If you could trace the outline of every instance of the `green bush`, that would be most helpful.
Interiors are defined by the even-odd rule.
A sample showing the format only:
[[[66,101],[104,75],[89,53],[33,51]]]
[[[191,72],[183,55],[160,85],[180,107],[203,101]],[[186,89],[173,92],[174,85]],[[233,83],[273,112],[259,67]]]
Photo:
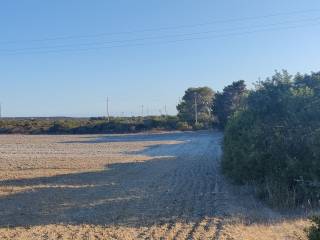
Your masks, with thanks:
[[[205,129],[205,124],[203,123],[196,123],[198,124],[194,124],[193,129],[196,130],[200,130]]]
[[[309,240],[319,240],[320,238],[320,216],[314,216],[309,219],[312,221],[312,226],[308,229],[306,230],[307,234]]]
[[[250,92],[244,108],[233,115],[226,125],[223,147],[224,151],[222,162],[223,171],[236,183],[245,184],[252,183],[256,186],[257,194],[271,204],[278,207],[290,207],[308,201],[316,204],[320,194],[319,187],[314,187],[320,180],[320,110],[319,106],[320,100],[320,73],[316,74],[292,77],[285,72],[277,73],[272,78],[258,84],[255,90]]]
[[[178,122],[177,125],[177,129],[183,131],[193,130],[192,129],[192,127],[186,122]]]

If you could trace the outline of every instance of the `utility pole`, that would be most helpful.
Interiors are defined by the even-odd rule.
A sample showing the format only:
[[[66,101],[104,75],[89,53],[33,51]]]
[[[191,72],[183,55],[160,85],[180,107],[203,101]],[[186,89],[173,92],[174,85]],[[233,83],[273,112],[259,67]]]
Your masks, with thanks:
[[[198,124],[198,119],[197,104],[197,93],[195,93],[194,96],[195,111],[195,124]]]
[[[144,105],[141,105],[141,114],[142,118],[144,114],[143,109],[144,111]]]
[[[109,108],[109,99],[107,96],[107,103],[106,101],[107,106],[106,104],[107,117],[108,123],[110,121]]]
[[[167,115],[167,108],[165,104],[164,109],[166,117]]]

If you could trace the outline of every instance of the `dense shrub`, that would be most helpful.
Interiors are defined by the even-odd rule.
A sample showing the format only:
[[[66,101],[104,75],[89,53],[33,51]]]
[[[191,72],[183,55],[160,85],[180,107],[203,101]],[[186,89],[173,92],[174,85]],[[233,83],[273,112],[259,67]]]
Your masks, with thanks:
[[[192,130],[192,126],[190,126],[187,122],[179,121],[177,124],[177,130],[185,131],[190,130]]]
[[[194,123],[193,129],[196,130],[200,130],[205,129],[205,124],[203,123],[196,123],[195,125]]]
[[[308,229],[306,230],[307,234],[309,240],[319,240],[320,238],[320,216],[314,216],[310,219],[312,222],[312,226]]]
[[[320,73],[304,76],[298,75],[293,78],[286,71],[275,74],[272,78],[257,84],[256,89],[250,93],[246,100],[245,107],[234,114],[228,122],[226,127],[223,147],[224,151],[222,166],[226,175],[239,184],[254,183],[260,196],[275,206],[286,207],[295,205],[307,201],[316,203],[320,193],[318,183],[320,179],[320,81]]]

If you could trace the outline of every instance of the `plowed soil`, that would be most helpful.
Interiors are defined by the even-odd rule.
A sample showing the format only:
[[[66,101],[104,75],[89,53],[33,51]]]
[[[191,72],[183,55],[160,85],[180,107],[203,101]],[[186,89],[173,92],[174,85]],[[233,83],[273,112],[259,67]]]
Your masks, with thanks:
[[[229,184],[222,175],[220,169],[221,144],[222,134],[218,132],[207,131],[205,132],[184,132],[120,135],[43,136],[1,135],[0,141],[0,239],[237,239],[260,239],[306,239],[303,229],[310,224],[303,218],[286,216],[270,209],[254,198],[250,190]]]

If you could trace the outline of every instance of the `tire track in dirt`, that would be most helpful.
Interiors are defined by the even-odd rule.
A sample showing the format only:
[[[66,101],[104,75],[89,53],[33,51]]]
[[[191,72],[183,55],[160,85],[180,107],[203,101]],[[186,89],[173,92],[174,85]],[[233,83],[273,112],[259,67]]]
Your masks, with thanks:
[[[102,174],[100,178],[86,178],[80,180],[88,182],[105,181],[118,183],[105,192],[101,190],[86,194],[80,194],[84,201],[89,203],[90,199],[103,199],[105,194],[112,199],[124,196],[131,200],[133,194],[138,196],[134,200],[104,204],[92,208],[84,209],[70,216],[75,222],[79,222],[78,218],[95,216],[97,222],[107,221],[115,225],[134,225],[140,228],[136,235],[138,239],[156,238],[169,239],[199,239],[207,238],[216,229],[215,222],[209,219],[217,212],[214,208],[218,207],[215,203],[216,194],[212,194],[217,183],[214,175],[218,174],[217,158],[219,153],[215,146],[219,137],[210,132],[190,133],[181,134],[173,139],[179,144],[159,144],[142,151],[141,155],[152,156],[151,161],[131,164],[126,167],[112,168],[110,174]],[[77,198],[80,196],[73,196],[68,193],[58,192],[57,199]],[[116,232],[120,235],[124,234],[120,227]],[[110,218],[104,217],[103,213]]]
[[[212,181],[214,180],[213,176],[215,167],[213,167],[216,157],[212,158],[213,153],[208,155],[208,151],[203,151],[203,149],[210,149],[212,142],[210,141],[204,144],[203,142],[197,143],[195,147],[199,151],[193,151],[193,153],[189,160],[190,162],[184,169],[179,171],[185,173],[178,176],[182,177],[175,181],[180,183],[183,182],[186,184],[176,186],[180,189],[175,193],[183,194],[185,199],[183,207],[181,209],[182,215],[187,213],[192,216],[193,221],[190,221],[177,231],[175,230],[176,233],[172,239],[204,239],[212,237],[213,233],[212,229],[216,227],[210,225],[214,222],[205,217],[209,212],[213,213],[212,208],[212,192],[214,184]],[[164,237],[168,236],[167,233]]]
[[[62,239],[119,239],[123,240],[136,239],[173,239],[177,240],[194,239],[223,239],[234,234],[229,231],[236,219],[256,219],[262,216],[275,219],[274,212],[258,203],[252,196],[229,185],[220,173],[220,165],[219,158],[221,154],[220,143],[222,136],[219,132],[209,131],[205,132],[183,132],[156,134],[142,134],[87,137],[83,140],[81,136],[56,136],[45,137],[47,143],[43,144],[36,136],[26,137],[25,142],[29,139],[39,143],[32,144],[31,153],[20,149],[29,148],[28,142],[21,143],[21,148],[11,151],[16,138],[11,141],[7,156],[3,164],[14,161],[18,168],[31,166],[35,169],[61,170],[70,166],[81,171],[67,174],[63,172],[38,178],[34,173],[26,179],[17,178],[8,181],[5,173],[2,185],[14,188],[24,188],[25,192],[17,192],[0,198],[0,233],[0,239],[56,239],[59,233]],[[37,152],[50,153],[50,161],[43,154],[36,158],[28,159],[33,150]],[[0,138],[0,142],[9,140]],[[17,159],[10,159],[16,155]],[[12,228],[6,228],[9,224]]]

